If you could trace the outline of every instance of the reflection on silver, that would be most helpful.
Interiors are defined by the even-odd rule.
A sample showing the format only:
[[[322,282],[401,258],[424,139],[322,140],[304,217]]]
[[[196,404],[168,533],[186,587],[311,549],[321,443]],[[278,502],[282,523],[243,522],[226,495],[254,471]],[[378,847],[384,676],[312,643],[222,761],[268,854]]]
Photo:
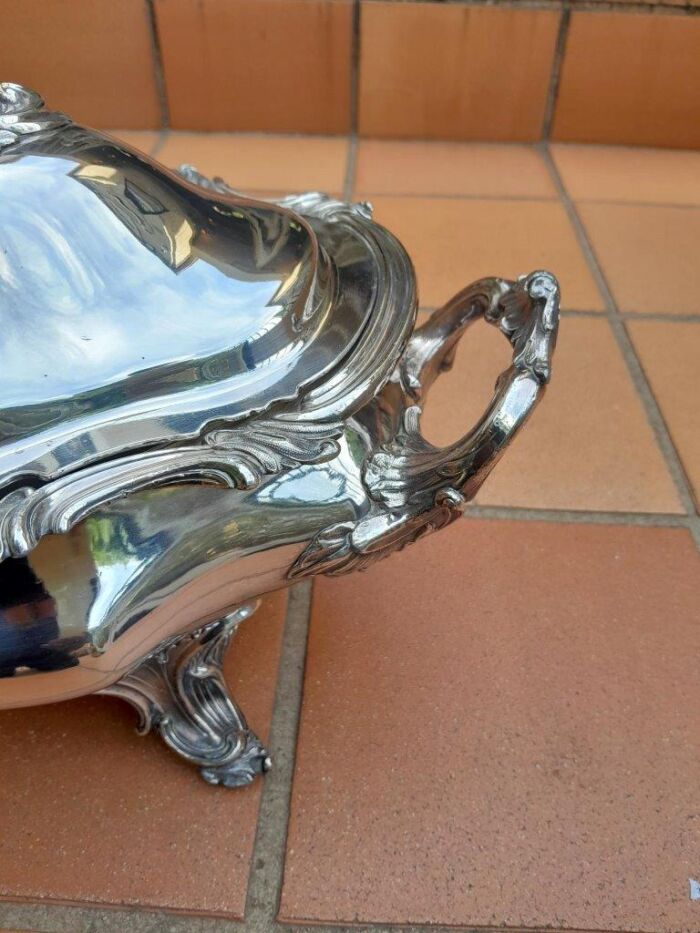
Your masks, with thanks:
[[[467,287],[412,334],[417,297],[411,263],[397,239],[372,220],[368,204],[346,204],[313,192],[273,202],[251,201],[218,179],[208,180],[188,166],[175,175],[125,145],[44,109],[38,96],[16,85],[0,85],[0,348],[0,707],[16,707],[100,692],[121,696],[139,709],[143,729],[157,728],[171,748],[201,767],[206,780],[230,786],[248,782],[268,766],[266,752],[227,693],[220,662],[236,627],[252,610],[257,597],[303,577],[360,569],[459,517],[539,399],[549,378],[558,321],[558,285],[550,273],[537,271],[516,281],[488,278]],[[479,316],[498,328],[513,345],[513,357],[483,418],[461,440],[443,449],[432,446],[420,434],[420,413],[431,384],[451,364],[458,339]]]

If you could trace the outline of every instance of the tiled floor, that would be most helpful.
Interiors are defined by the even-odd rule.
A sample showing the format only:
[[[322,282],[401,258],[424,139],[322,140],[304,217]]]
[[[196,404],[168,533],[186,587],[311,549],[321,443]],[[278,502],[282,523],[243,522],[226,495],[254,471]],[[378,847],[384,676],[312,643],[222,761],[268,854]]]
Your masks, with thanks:
[[[698,498],[700,487],[700,153],[557,144],[548,152],[520,145],[363,142],[327,137],[114,132],[172,166],[186,161],[258,196],[312,187],[373,201],[377,216],[404,239],[416,262],[423,309],[431,309],[472,278],[549,267],[561,277],[564,311],[549,395],[483,488],[465,520],[361,575],[316,581],[311,602],[308,585],[267,601],[267,611],[240,634],[228,666],[253,725],[269,737],[276,768],[258,785],[241,793],[208,787],[152,740],[135,737],[128,707],[98,698],[0,716],[0,928],[93,931],[253,931],[358,925],[360,929],[434,928],[698,933],[700,901],[690,900],[689,878],[700,879],[700,591]],[[476,324],[458,351],[454,369],[437,381],[425,410],[424,432],[436,444],[448,443],[478,418],[510,353],[495,330]]]
[[[406,552],[402,559],[339,581],[322,580],[316,585],[281,910],[284,920],[465,924],[480,927],[697,931],[697,906],[687,899],[687,878],[696,871],[700,832],[696,795],[700,776],[697,650],[687,648],[697,637],[700,589],[694,544],[685,530],[493,521],[466,521]]]
[[[248,873],[253,848],[260,791],[259,783],[236,793],[216,793],[200,779],[198,771],[172,755],[155,736],[137,737],[133,712],[119,700],[89,697],[71,702],[1,713],[2,755],[0,759],[0,794],[2,818],[0,841],[0,890],[5,897],[164,908],[242,917],[245,905]],[[236,684],[237,695],[254,729],[267,739],[287,596],[282,592],[267,599],[257,624],[243,627],[227,657],[226,673]]]

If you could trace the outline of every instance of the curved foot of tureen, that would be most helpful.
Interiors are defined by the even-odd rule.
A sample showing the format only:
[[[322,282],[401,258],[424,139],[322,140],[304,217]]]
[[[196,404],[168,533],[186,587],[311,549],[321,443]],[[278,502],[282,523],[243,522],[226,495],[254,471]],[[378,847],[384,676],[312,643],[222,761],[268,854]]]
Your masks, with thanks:
[[[140,716],[139,733],[145,734],[155,727],[169,747],[190,762],[200,766],[202,776],[208,783],[234,787],[248,784],[271,767],[266,749],[248,726],[243,714],[231,697],[222,670],[223,658],[238,625],[253,614],[259,604],[255,602],[241,607],[219,620],[165,644],[119,681],[99,692],[126,700],[137,709]]]

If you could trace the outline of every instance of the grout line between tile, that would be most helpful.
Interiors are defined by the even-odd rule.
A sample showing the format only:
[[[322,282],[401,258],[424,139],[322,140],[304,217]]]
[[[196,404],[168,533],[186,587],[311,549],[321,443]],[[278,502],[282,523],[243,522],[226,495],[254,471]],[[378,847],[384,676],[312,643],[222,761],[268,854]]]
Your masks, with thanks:
[[[620,312],[620,316],[623,320],[638,321],[654,321],[668,323],[700,323],[700,314],[662,313],[664,312]]]
[[[42,933],[244,933],[246,927],[240,922],[213,916],[135,910],[86,908],[62,905],[26,904],[6,905],[16,909],[0,914],[0,923],[9,923],[11,928],[38,931]],[[373,933],[591,933],[614,933],[614,931],[577,929],[558,927],[527,927],[439,924],[426,924],[374,922],[350,923],[340,921],[336,923],[301,920],[275,921],[255,928],[257,933],[350,933],[369,931]]]
[[[587,204],[609,206],[642,208],[646,209],[667,208],[672,208],[678,210],[700,210],[700,203],[685,203],[670,201],[640,201],[628,199],[619,199],[587,197],[571,198],[577,204]],[[609,146],[609,148],[631,148],[612,144],[599,144]],[[652,149],[655,147],[647,146],[634,147],[634,148],[645,149]],[[578,145],[588,145],[584,143]]]
[[[0,902],[0,929],[36,931],[43,933],[243,933],[244,927],[242,921],[213,916],[207,916],[155,909],[91,906],[76,906],[49,901],[45,902]]]
[[[645,0],[599,0],[414,0],[414,2],[425,4],[430,3],[437,4],[471,6],[489,6],[507,9],[536,9],[541,10],[564,9],[576,11],[595,12],[647,13],[655,14],[700,15],[698,7],[687,1],[681,4],[658,0],[654,2],[645,2]],[[381,2],[381,0],[365,0],[365,2]],[[395,3],[403,0],[394,0]]]
[[[472,504],[465,509],[464,517],[470,519],[485,519],[527,521],[536,521],[554,523],[593,524],[607,524],[651,527],[684,528],[691,530],[692,516],[670,513],[620,512],[528,508],[511,506],[491,506]]]
[[[247,929],[240,921],[228,920],[220,917],[124,909],[106,909],[24,903],[5,905],[12,909],[6,912],[0,910],[0,923],[9,924],[9,928],[39,931],[43,933],[243,933]],[[614,933],[614,931],[577,929],[558,927],[534,927],[490,926],[462,924],[426,924],[374,922],[350,923],[344,922],[330,923],[301,920],[272,921],[267,925],[254,928],[258,933],[350,933],[369,931],[373,933],[591,933]]]
[[[241,933],[245,928],[241,923],[220,918],[193,915],[153,914],[137,911],[105,911],[82,908],[30,905],[15,905],[20,909],[11,915],[9,922],[16,924],[32,923],[31,931],[41,929],[42,933],[127,933]],[[479,926],[468,925],[365,922],[354,924],[341,922],[332,924],[301,920],[274,923],[264,929],[266,933],[356,933],[363,931],[374,933],[474,933],[567,933],[615,933],[612,931],[546,927]],[[24,927],[15,927],[19,931]]]
[[[312,132],[300,130],[271,130],[259,129],[255,130],[235,129],[187,129],[166,127],[175,139],[186,137],[197,137],[203,140],[215,137],[256,138],[264,137],[274,140],[278,138],[283,138],[319,140],[334,140],[346,138],[348,132]],[[503,145],[511,145],[504,141]],[[637,148],[628,146],[623,148]],[[493,145],[501,145],[500,142]]]
[[[245,930],[249,933],[263,933],[274,928],[282,887],[296,745],[301,709],[307,640],[310,620],[312,585],[309,580],[290,589],[270,733],[269,745],[273,763],[272,769],[265,777],[259,810],[256,835],[249,874],[245,913]]]
[[[645,374],[600,263],[573,201],[570,197],[546,144],[541,144],[540,150],[573,228],[591,273],[604,300],[607,318],[637,393],[677,491],[681,504],[688,516],[688,526],[700,550],[700,518],[697,514],[692,489],[661,412]]]
[[[277,925],[277,933],[368,933],[435,933],[508,933],[615,933],[616,931],[600,929],[585,929],[554,926],[540,927],[502,925],[496,926],[489,925],[451,924],[432,923],[426,924],[406,922],[402,923],[362,922],[351,923],[345,922],[331,923],[317,922],[310,920],[286,921]],[[616,933],[653,933],[651,931],[618,931]]]
[[[355,184],[357,161],[357,154],[358,142],[357,137],[353,135],[348,141],[346,169],[345,177],[343,187],[343,200],[347,202],[352,201]]]
[[[566,318],[591,318],[605,321],[606,318],[605,311],[601,310],[579,309],[560,309],[560,316]]]
[[[154,0],[145,0],[146,8],[149,24],[152,59],[161,124],[161,129],[167,128],[170,123],[169,109],[166,85],[163,66],[162,53],[157,25],[157,21],[154,4]]]
[[[552,61],[550,79],[542,125],[542,140],[549,139],[558,96],[561,73],[565,52],[570,20],[570,10],[564,7],[561,11],[558,29]]]
[[[352,25],[350,73],[350,132],[353,137],[357,136],[359,123],[359,85],[361,50],[361,5],[360,0],[353,0],[352,19]]]
[[[535,202],[558,203],[557,194],[547,195],[505,195],[454,193],[388,192],[368,191],[362,188],[358,193],[361,198],[368,197],[399,198],[429,200],[485,201],[516,202]],[[393,2],[402,2],[402,0],[393,0]]]
[[[164,147],[170,134],[170,130],[164,127],[159,130],[154,145],[150,154],[153,158],[157,157]]]

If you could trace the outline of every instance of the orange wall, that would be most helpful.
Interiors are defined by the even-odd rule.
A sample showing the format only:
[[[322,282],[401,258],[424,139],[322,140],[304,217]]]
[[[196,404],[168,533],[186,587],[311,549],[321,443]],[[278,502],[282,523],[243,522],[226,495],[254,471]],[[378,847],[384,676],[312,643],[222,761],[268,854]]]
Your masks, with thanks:
[[[700,148],[700,15],[700,0],[557,2],[526,3],[410,2],[403,0],[2,0],[1,80],[19,81],[40,90],[48,104],[92,125],[131,128],[170,126],[176,129],[348,133],[379,137],[508,140],[552,139]]]

